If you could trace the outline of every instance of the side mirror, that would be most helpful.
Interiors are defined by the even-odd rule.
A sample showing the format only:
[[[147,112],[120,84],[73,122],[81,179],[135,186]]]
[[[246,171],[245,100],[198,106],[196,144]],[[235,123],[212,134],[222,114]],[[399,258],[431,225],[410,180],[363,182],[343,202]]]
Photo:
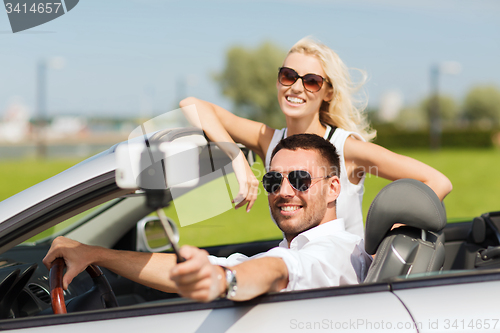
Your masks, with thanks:
[[[172,248],[172,245],[168,239],[161,222],[159,218],[155,216],[150,216],[142,219],[136,224],[137,232],[136,251],[147,252],[163,252]],[[177,227],[173,220],[166,218],[173,231],[174,237],[173,241],[177,243],[179,240],[179,232]]]

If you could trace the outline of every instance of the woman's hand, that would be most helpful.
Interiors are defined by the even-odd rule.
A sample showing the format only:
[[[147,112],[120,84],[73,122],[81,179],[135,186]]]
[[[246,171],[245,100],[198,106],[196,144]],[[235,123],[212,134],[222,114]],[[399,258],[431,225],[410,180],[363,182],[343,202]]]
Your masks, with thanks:
[[[233,200],[233,203],[237,205],[235,205],[235,210],[247,204],[247,208],[246,211],[249,212],[257,199],[259,182],[255,176],[246,159],[243,153],[241,151],[237,156],[232,162],[233,169],[239,185],[239,191],[237,195]]]

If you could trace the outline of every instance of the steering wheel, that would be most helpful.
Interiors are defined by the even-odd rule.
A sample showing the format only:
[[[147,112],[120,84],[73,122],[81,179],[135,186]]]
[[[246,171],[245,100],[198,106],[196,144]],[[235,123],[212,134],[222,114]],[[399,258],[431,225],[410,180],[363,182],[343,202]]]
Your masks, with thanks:
[[[52,307],[54,314],[63,314],[69,312],[83,311],[96,309],[117,307],[118,303],[113,291],[108,281],[99,267],[95,265],[90,265],[85,269],[93,280],[94,286],[87,292],[70,300],[66,304],[64,299],[63,282],[63,273],[65,266],[64,258],[58,258],[54,261],[50,271],[50,291]]]

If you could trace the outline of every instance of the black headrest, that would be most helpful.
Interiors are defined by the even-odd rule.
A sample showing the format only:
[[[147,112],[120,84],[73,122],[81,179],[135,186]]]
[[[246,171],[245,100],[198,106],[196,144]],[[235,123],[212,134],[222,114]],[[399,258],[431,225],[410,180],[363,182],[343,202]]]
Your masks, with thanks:
[[[376,250],[386,234],[395,223],[400,223],[417,228],[436,232],[442,230],[446,224],[446,213],[443,205],[433,190],[422,182],[412,179],[401,179],[393,182],[383,188],[375,198],[371,205],[367,215],[365,235],[365,249],[370,254],[375,254]]]

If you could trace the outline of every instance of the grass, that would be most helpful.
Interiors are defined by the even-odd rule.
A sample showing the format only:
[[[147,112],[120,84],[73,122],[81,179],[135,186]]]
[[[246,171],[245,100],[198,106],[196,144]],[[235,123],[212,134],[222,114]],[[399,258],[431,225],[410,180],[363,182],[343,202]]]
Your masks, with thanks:
[[[397,152],[414,158],[432,166],[447,176],[453,184],[453,190],[444,200],[448,218],[454,220],[473,217],[489,211],[500,210],[500,204],[498,197],[500,190],[500,174],[496,171],[500,161],[500,151],[496,149],[480,149],[454,150],[450,149],[437,152],[431,152],[424,150],[396,151]],[[388,183],[386,180],[374,177],[367,177],[365,185],[365,193],[363,205],[363,210],[365,217],[370,204],[380,189]]]
[[[231,198],[228,192],[237,193],[237,185],[233,174],[227,176],[227,184],[223,178],[207,185],[210,196],[204,195],[205,190],[178,198],[166,211],[167,215],[178,223],[181,236],[181,244],[195,244],[199,246],[207,246],[265,239],[279,238],[282,234],[270,219],[266,195],[262,189],[253,209],[247,214],[244,208],[234,210],[230,202]],[[444,150],[437,152],[418,150],[396,151],[399,153],[413,157],[436,168],[449,177],[455,187],[445,200],[448,216],[452,220],[474,217],[486,212],[500,209],[496,191],[500,188],[500,175],[495,171],[500,162],[500,151],[494,149],[484,150],[469,150]],[[0,201],[58,173],[79,162],[79,160],[56,160],[50,161],[21,160],[17,161],[0,161]],[[389,181],[368,175],[365,184],[363,210],[365,217],[370,204],[376,195]],[[262,174],[262,165],[255,164],[256,173]],[[208,216],[213,217],[200,222],[196,220]]]
[[[64,159],[46,160],[24,159],[22,160],[14,160],[0,161],[0,201],[5,199],[49,178],[73,166],[81,161],[81,159]],[[88,212],[84,212],[42,232],[26,241],[29,242],[49,236],[56,232],[61,230],[75,222],[80,218],[84,216]]]
[[[80,162],[82,159],[63,159],[47,160],[24,159],[20,160],[14,160],[0,161],[0,201],[5,199],[59,173]]]

